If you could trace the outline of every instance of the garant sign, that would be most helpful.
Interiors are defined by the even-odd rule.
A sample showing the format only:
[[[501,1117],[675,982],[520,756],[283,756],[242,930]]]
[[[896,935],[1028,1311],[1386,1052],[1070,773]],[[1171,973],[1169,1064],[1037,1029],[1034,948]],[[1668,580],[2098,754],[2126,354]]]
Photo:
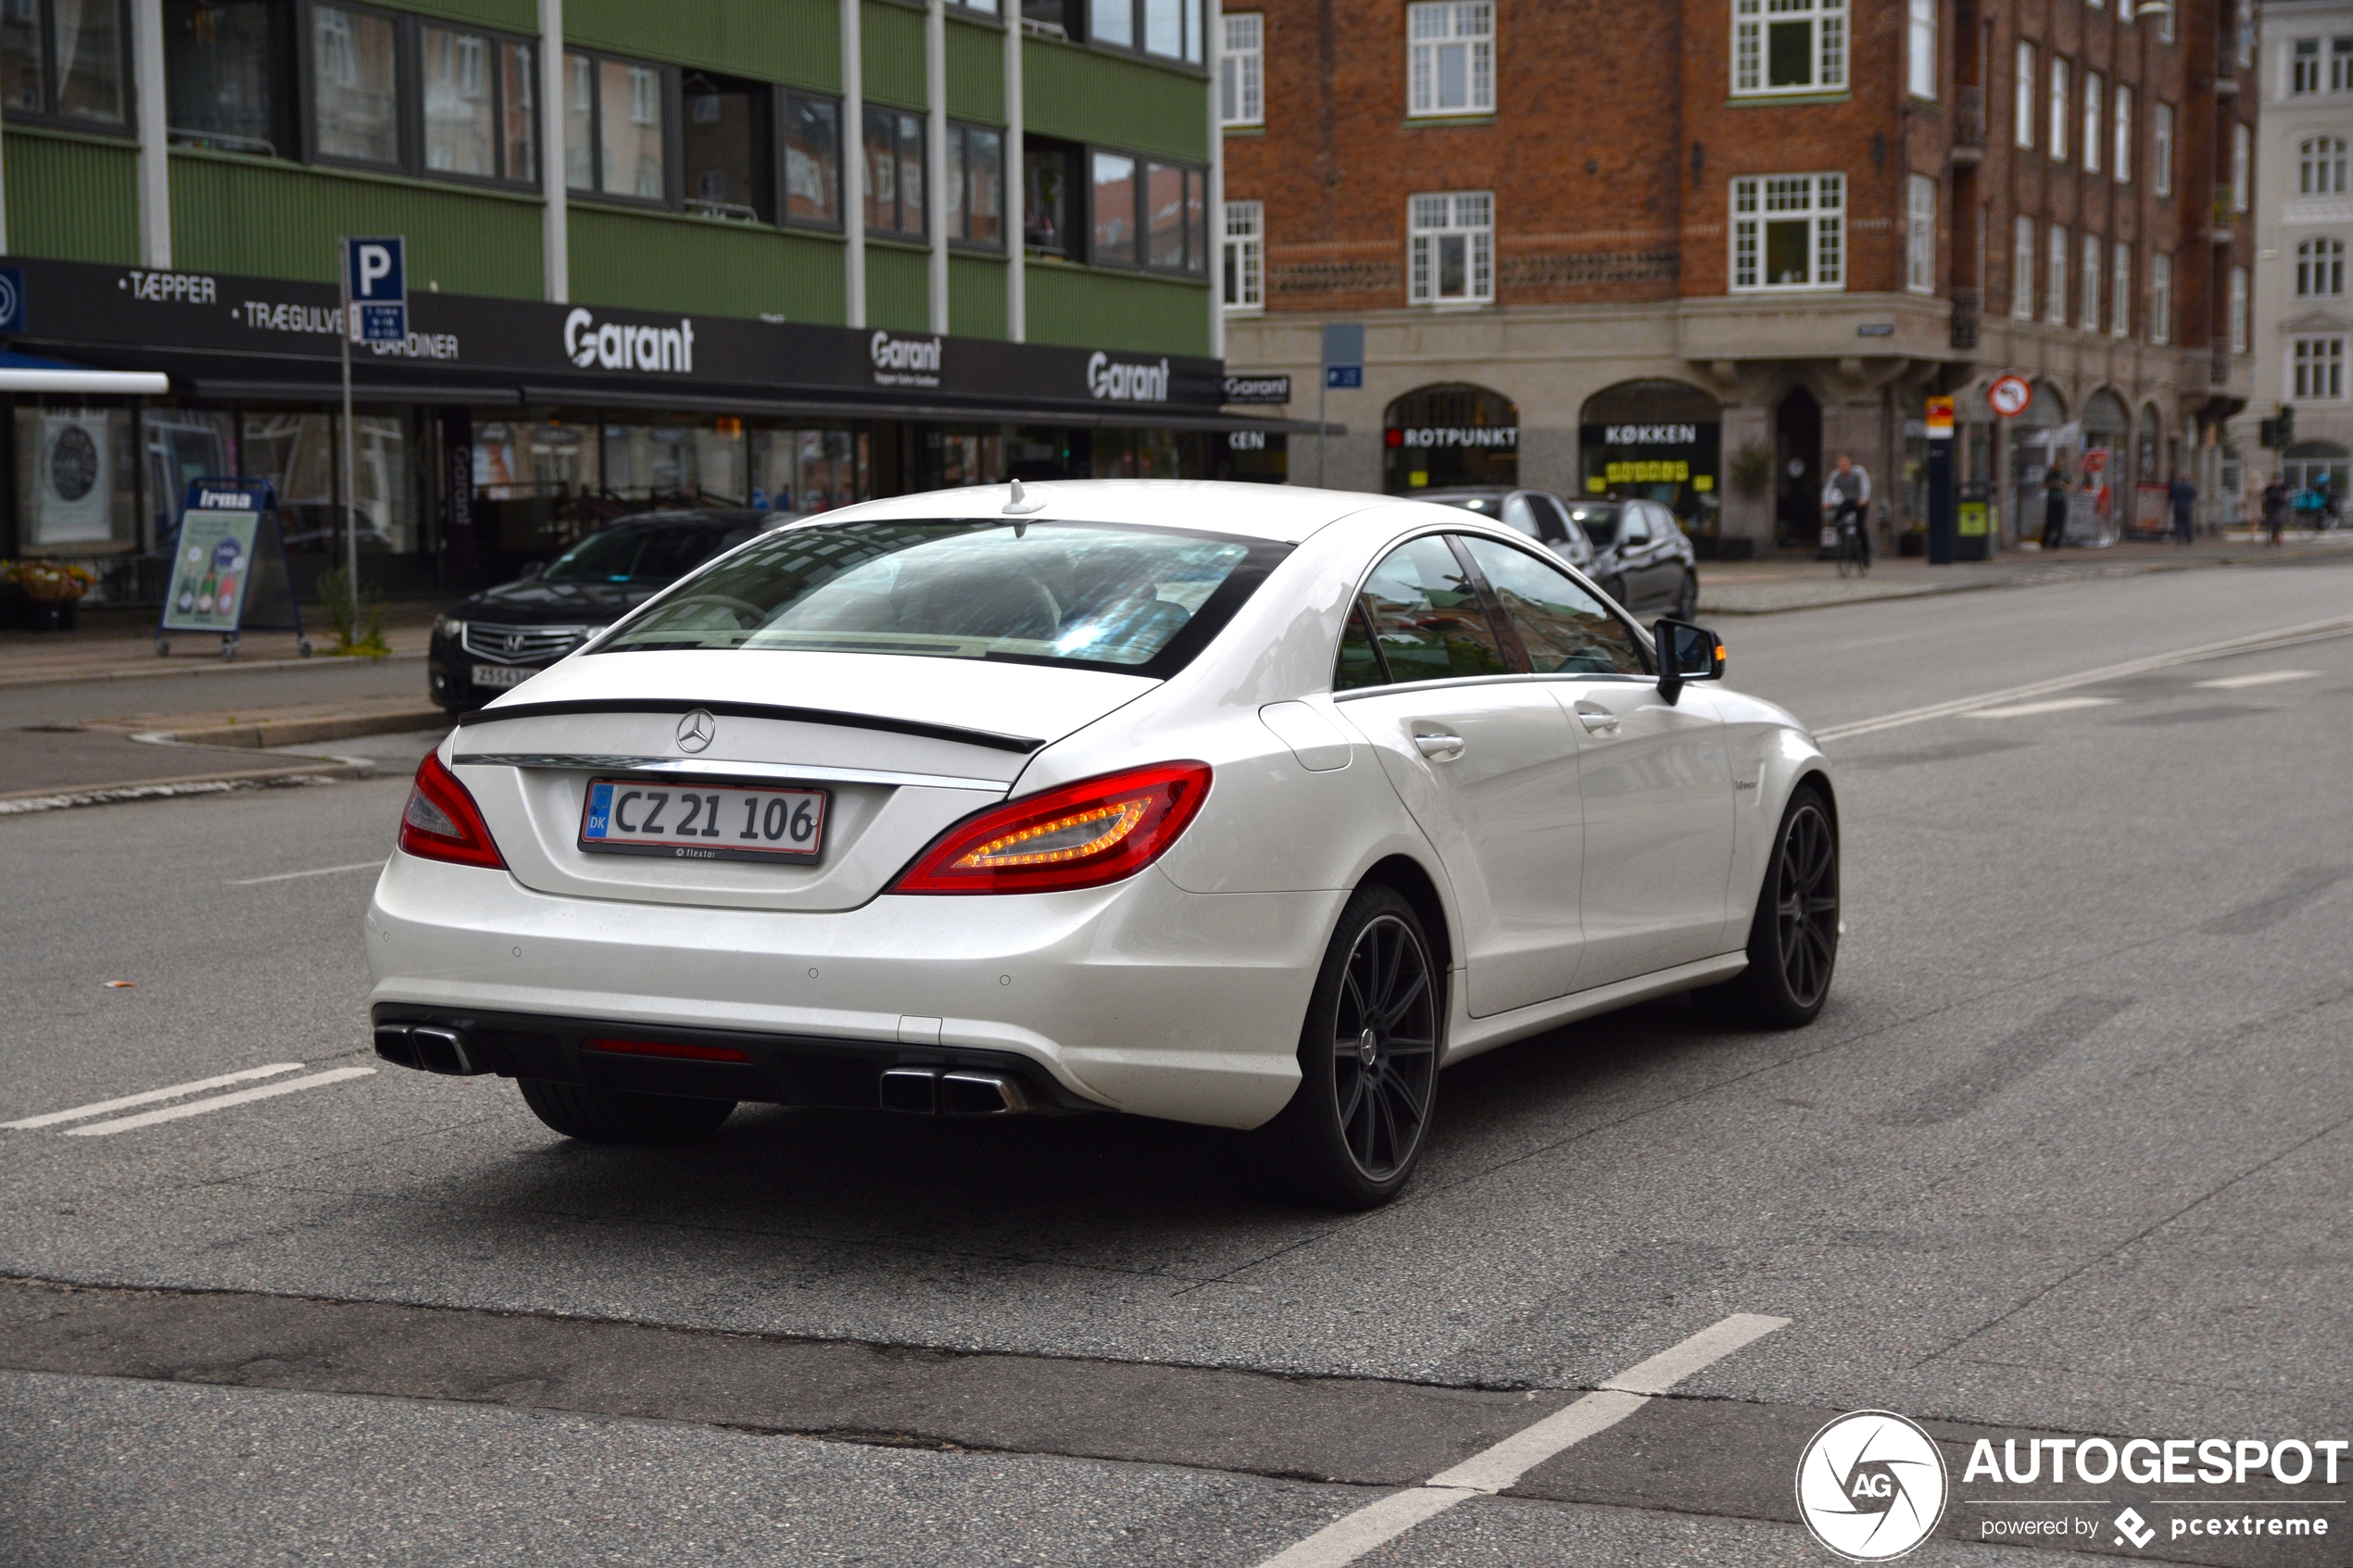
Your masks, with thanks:
[[[1112,360],[1105,353],[1098,351],[1090,355],[1086,366],[1086,383],[1089,394],[1093,398],[1116,401],[1166,403],[1169,398],[1170,367],[1166,358],[1146,364]]]
[[[565,354],[578,368],[686,374],[694,372],[694,328],[691,319],[681,318],[676,328],[661,328],[608,321],[600,325],[586,308],[573,308],[563,321],[562,341]]]
[[[922,338],[899,338],[885,331],[873,332],[868,349],[875,385],[938,387],[943,361],[943,339],[937,336]]]

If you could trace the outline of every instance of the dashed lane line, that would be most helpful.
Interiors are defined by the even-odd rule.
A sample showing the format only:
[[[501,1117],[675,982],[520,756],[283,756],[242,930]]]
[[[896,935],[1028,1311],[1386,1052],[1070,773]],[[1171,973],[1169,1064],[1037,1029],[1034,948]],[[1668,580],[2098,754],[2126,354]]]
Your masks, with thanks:
[[[335,1069],[197,1101],[173,1106],[124,1118],[68,1129],[66,1136],[97,1136],[123,1133],[245,1104],[371,1075],[378,1072],[374,1067],[358,1066]]]
[[[2196,682],[2196,685],[2204,689],[2234,690],[2319,677],[2321,671],[2296,669],[2271,671]]]
[[[224,884],[230,886],[250,886],[370,870],[381,870],[384,863],[382,859],[368,861],[246,878],[228,880]]]
[[[305,1063],[283,1061],[118,1098],[2,1123],[0,1130],[35,1130],[197,1094],[239,1084],[303,1071]]]
[[[1743,1313],[1730,1316],[1602,1385],[1599,1389],[1416,1486],[1399,1491],[1355,1511],[1265,1562],[1261,1568],[1340,1568],[1463,1501],[1504,1491],[1528,1472],[1571,1447],[1617,1424],[1679,1382],[1792,1322],[1785,1318]]]
[[[2102,697],[2068,697],[1994,708],[1972,709],[1963,716],[1974,719],[1988,720],[2012,719],[2115,705],[2118,699]]]

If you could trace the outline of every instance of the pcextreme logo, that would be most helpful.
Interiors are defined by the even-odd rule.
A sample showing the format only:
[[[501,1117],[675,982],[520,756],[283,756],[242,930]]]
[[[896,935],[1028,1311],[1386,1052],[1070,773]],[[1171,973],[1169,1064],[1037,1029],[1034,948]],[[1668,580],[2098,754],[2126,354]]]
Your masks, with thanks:
[[[1796,1475],[1796,1497],[1801,1517],[1818,1542],[1852,1562],[1880,1562],[1901,1557],[1926,1540],[1943,1516],[1948,1498],[1949,1480],[1943,1456],[1927,1432],[1906,1418],[1887,1411],[1865,1411],[1840,1416],[1817,1432],[1802,1454]]]

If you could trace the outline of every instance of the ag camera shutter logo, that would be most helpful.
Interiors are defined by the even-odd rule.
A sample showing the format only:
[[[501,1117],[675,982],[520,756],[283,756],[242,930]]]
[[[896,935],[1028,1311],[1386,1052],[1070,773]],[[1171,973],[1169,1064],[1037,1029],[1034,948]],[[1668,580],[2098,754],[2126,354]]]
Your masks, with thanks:
[[[1800,1515],[1816,1540],[1838,1556],[1857,1562],[1887,1562],[1908,1553],[1932,1533],[1949,1500],[1949,1479],[1941,1450],[1919,1424],[1891,1412],[1866,1410],[1841,1416],[1819,1430],[1807,1444],[1798,1465],[1795,1486]]]

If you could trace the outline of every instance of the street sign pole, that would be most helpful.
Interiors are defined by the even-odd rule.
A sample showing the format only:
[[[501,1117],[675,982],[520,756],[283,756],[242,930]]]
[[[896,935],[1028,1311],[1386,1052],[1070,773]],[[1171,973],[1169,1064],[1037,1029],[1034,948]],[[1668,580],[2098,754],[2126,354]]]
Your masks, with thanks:
[[[399,237],[339,240],[344,316],[342,337],[343,417],[343,494],[351,633],[359,633],[359,599],[356,487],[356,443],[350,349],[353,342],[400,343],[407,339],[405,240]]]
[[[1322,330],[1322,366],[1318,398],[1317,462],[1319,488],[1326,484],[1327,419],[1327,393],[1331,388],[1353,389],[1363,387],[1364,330],[1362,323],[1327,323]]]
[[[342,446],[342,497],[345,515],[346,585],[349,615],[347,639],[356,641],[359,633],[359,587],[357,567],[356,488],[351,345],[358,332],[352,286],[352,245],[348,238],[339,237],[343,302],[341,342]]]

